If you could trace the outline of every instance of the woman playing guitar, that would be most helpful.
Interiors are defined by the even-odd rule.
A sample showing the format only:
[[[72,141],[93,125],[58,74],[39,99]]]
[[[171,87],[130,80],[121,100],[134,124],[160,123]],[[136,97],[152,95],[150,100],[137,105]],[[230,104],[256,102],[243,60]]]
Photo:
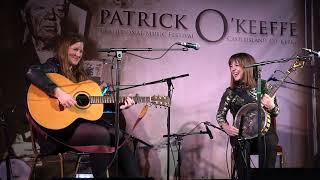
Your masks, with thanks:
[[[67,80],[63,79],[62,83],[70,84],[75,83],[86,84],[80,82],[86,82],[89,78],[84,68],[82,56],[83,57],[85,43],[83,37],[77,34],[70,33],[62,37],[57,49],[56,56],[49,59],[43,64],[34,65],[30,67],[26,75],[33,85],[35,86],[45,93],[45,95],[57,100],[57,112],[74,112],[76,108],[81,109],[80,103],[82,98],[77,99],[68,92],[67,92],[69,85],[62,86],[57,84],[57,79],[50,78],[47,73],[57,73],[65,77]],[[55,125],[59,124],[59,118],[62,119],[64,117],[54,118],[53,114],[47,113],[50,118],[51,123],[46,127],[40,126],[42,130],[43,130],[51,136],[72,146],[103,145],[108,146],[112,146],[114,142],[114,129],[110,127],[105,126],[105,122],[101,120],[92,121],[88,121],[82,118],[78,118],[73,122],[62,129],[55,127],[50,130],[49,125]],[[120,148],[118,152],[119,156],[121,169],[126,176],[135,177],[140,176],[137,163],[126,145]],[[90,155],[91,161],[91,165],[93,174],[95,178],[101,178],[106,177],[106,169],[113,156],[112,154],[104,153],[94,153]],[[59,151],[60,147],[59,143],[52,142],[50,147],[46,141],[38,142],[42,150]],[[125,98],[124,102],[120,107],[120,109],[127,109],[135,103],[132,98]],[[33,109],[32,116],[36,121],[37,111]],[[55,104],[50,101],[44,101],[44,103],[51,103],[50,105],[55,106]],[[38,106],[38,111],[43,111],[43,107]],[[55,76],[59,78],[61,76]],[[28,103],[30,113],[30,107]]]

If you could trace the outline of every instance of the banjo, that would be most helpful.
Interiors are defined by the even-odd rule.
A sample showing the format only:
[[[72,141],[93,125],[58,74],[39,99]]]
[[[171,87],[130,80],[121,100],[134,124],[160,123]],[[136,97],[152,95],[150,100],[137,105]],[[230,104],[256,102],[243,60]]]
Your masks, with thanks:
[[[257,103],[248,103],[240,108],[235,117],[234,126],[240,130],[240,126],[241,128],[242,126],[241,133],[244,139],[250,139],[254,138],[258,136],[258,135],[260,131],[261,135],[265,135],[268,130],[270,129],[271,121],[271,116],[263,107],[260,111],[261,124],[262,128],[259,132],[258,121],[258,107]],[[305,62],[304,60],[299,59],[294,62],[294,63],[287,71],[282,79],[278,80],[274,85],[269,85],[270,91],[268,94],[271,98],[274,96],[276,92],[292,72],[296,71],[298,68],[302,68],[304,66]]]

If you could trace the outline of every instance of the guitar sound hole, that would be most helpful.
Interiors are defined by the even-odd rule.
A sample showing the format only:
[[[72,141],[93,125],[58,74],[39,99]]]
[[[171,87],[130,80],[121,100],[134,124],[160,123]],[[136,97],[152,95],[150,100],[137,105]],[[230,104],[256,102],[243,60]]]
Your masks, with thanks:
[[[87,106],[89,103],[89,97],[87,95],[83,94],[80,94],[76,97],[77,105],[82,107],[84,106]]]

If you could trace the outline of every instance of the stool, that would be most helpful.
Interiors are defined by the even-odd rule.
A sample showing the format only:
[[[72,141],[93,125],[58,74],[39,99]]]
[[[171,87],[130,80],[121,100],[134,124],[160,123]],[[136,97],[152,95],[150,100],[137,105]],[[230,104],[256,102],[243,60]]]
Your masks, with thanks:
[[[277,157],[279,156],[279,160],[280,162],[279,161],[280,168],[283,168],[284,166],[284,154],[283,149],[281,145],[277,145],[276,147]]]

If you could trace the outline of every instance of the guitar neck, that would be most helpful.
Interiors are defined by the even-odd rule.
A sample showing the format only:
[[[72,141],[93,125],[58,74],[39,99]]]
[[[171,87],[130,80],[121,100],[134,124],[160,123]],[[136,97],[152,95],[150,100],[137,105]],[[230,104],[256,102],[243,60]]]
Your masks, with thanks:
[[[113,96],[90,96],[90,103],[92,104],[96,104],[111,103],[115,103],[115,98],[114,100]],[[143,96],[132,96],[134,97],[130,97],[137,103],[147,103],[151,102],[151,96],[141,97]],[[126,99],[126,97],[119,97],[119,103],[124,103]]]

